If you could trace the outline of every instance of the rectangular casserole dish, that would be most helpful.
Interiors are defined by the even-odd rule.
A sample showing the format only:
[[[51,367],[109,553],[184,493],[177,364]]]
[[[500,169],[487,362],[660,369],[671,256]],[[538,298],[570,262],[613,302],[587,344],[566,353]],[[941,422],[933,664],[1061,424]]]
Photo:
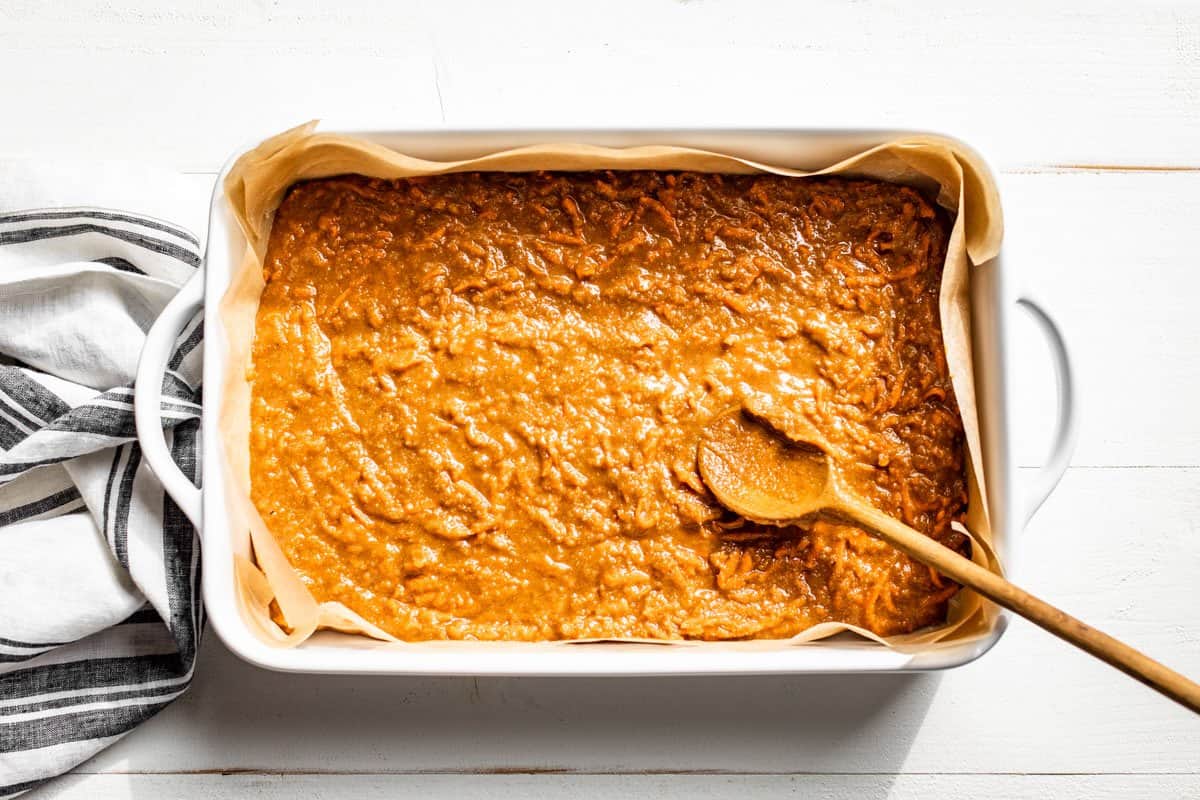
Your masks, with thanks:
[[[244,150],[234,154],[218,178],[211,209],[204,266],[171,303],[149,333],[139,370],[136,401],[139,433],[146,458],[175,500],[203,533],[203,595],[213,627],[234,653],[258,666],[287,671],[378,674],[509,675],[621,675],[875,672],[937,669],[963,665],[985,653],[1002,635],[1006,618],[999,614],[986,634],[964,641],[934,644],[915,652],[902,652],[849,636],[801,647],[784,641],[717,642],[667,648],[659,644],[593,643],[589,644],[458,642],[390,644],[324,630],[295,649],[271,645],[250,628],[237,599],[233,558],[250,555],[249,534],[230,525],[220,465],[227,456],[218,435],[221,380],[228,356],[224,329],[216,311],[247,245],[225,197],[224,177]],[[1065,345],[1056,325],[1029,296],[1009,290],[999,257],[971,269],[972,346],[991,524],[1001,562],[1011,566],[1012,540],[1065,472],[1074,440],[1073,391]],[[895,131],[473,131],[340,131],[414,156],[436,160],[460,159],[525,145],[565,141],[615,147],[655,144],[693,147],[801,169],[816,169],[905,134]],[[1059,377],[1059,426],[1053,452],[1026,498],[1019,498],[1014,488],[1005,345],[1011,307],[1023,303],[1048,336]],[[170,460],[157,415],[167,354],[183,324],[201,307],[206,308],[204,382],[209,392],[203,415],[203,493],[193,487]]]

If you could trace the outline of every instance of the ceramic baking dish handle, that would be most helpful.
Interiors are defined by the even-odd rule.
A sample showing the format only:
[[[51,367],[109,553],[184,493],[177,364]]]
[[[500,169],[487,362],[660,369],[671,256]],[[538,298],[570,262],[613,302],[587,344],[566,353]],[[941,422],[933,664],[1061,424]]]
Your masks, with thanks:
[[[149,330],[141,354],[136,375],[134,404],[136,427],[143,455],[167,492],[198,530],[201,526],[201,492],[175,463],[167,446],[160,416],[164,375],[178,336],[203,302],[204,272],[202,267],[183,286],[165,308]]]
[[[1049,456],[1023,494],[1022,501],[1023,522],[1027,524],[1061,480],[1068,467],[1075,448],[1078,426],[1077,389],[1066,340],[1059,326],[1039,302],[1026,291],[1021,293],[1016,302],[1037,322],[1049,345],[1056,375],[1058,404],[1056,430]]]

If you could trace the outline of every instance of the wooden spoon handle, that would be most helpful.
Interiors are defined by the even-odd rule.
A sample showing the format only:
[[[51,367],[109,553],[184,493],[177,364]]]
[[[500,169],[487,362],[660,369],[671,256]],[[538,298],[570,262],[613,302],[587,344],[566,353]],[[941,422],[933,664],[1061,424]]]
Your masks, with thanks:
[[[842,496],[839,510],[903,552],[963,585],[971,588],[998,604],[1113,666],[1195,712],[1200,713],[1200,685],[1129,646],[1073,617],[904,524],[866,504]]]

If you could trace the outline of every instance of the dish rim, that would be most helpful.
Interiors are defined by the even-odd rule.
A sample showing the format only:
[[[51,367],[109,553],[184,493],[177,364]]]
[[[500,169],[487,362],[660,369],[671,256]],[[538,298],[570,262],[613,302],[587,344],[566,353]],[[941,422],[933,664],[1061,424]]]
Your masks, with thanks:
[[[972,640],[927,646],[917,653],[904,653],[855,638],[809,647],[771,640],[665,647],[660,644],[472,642],[389,644],[323,630],[294,649],[269,645],[249,630],[238,607],[233,564],[233,533],[223,521],[225,489],[219,459],[223,457],[217,429],[226,341],[218,313],[205,314],[204,382],[210,396],[202,411],[203,492],[186,501],[173,465],[163,464],[157,399],[140,394],[138,426],[146,451],[148,461],[191,517],[203,518],[202,585],[208,615],[219,637],[240,659],[277,671],[354,674],[560,676],[903,672],[945,669],[969,664],[995,646],[1008,624],[1002,613],[988,633]],[[1065,470],[1073,444],[1074,409],[1066,347],[1051,317],[1025,293],[1011,292],[999,257],[972,269],[973,345],[985,466],[989,480],[989,504],[999,557],[1011,572],[1016,535]],[[798,138],[827,145],[830,160],[914,132],[885,129],[816,129],[794,128],[613,129],[592,128],[354,129],[322,125],[322,130],[367,138],[413,155],[444,159],[538,143],[573,141],[612,146],[670,144],[754,155],[755,160],[788,163],[777,155]],[[1025,514],[1019,514],[1012,459],[1008,335],[1013,302],[1031,304],[1041,316],[1059,367],[1060,429],[1052,459],[1039,477],[1037,493],[1025,502]],[[232,154],[215,180],[203,266],[154,326],[167,329],[169,320],[198,305],[211,312],[218,308],[244,244],[225,199],[223,181],[235,160],[260,143],[256,141]],[[139,371],[153,376],[155,349],[167,335],[149,336]],[[143,418],[152,417],[156,431],[143,433]]]

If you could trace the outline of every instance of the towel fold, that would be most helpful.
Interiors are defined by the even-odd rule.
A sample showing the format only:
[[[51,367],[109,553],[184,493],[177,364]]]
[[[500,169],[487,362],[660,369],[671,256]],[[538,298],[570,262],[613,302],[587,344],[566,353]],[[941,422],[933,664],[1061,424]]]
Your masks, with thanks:
[[[84,761],[166,706],[188,688],[203,624],[198,537],[141,457],[133,416],[133,379],[145,333],[174,293],[200,266],[200,243],[190,231],[147,214],[170,212],[202,198],[182,188],[178,175],[91,165],[92,179],[85,171],[0,163],[0,798],[15,796]],[[199,313],[180,335],[165,380],[161,414],[170,449],[186,474],[199,484],[198,441],[202,327]],[[62,206],[63,202],[105,203],[112,197],[138,211]],[[131,185],[143,191],[133,203]]]

